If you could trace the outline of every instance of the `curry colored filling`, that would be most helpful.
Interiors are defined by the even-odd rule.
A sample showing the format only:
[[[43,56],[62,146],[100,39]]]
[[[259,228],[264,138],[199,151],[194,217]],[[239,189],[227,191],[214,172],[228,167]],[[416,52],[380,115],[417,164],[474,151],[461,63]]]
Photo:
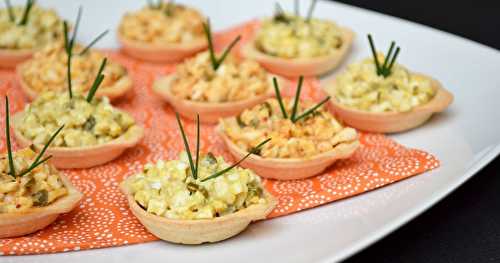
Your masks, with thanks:
[[[406,112],[412,110],[413,108],[427,103],[436,95],[431,80],[420,75],[413,74],[408,70],[399,64],[395,64],[391,70],[391,74],[387,77],[377,75],[376,68],[373,59],[368,58],[360,62],[349,65],[346,71],[338,75],[336,79],[337,83],[333,95],[339,103],[348,107],[369,112]],[[379,61],[384,61],[383,56],[379,55]]]
[[[289,119],[284,119],[277,100],[273,98],[263,103],[245,111],[235,118],[222,119],[221,123],[225,134],[238,146],[242,149],[249,151],[254,147],[267,138],[271,138],[271,140],[261,148],[259,155],[265,158],[308,158],[326,152],[333,150],[336,146],[342,143],[349,143],[357,140],[357,134],[355,130],[351,128],[345,128],[335,119],[325,107],[321,107],[312,114],[305,118],[294,123]],[[314,103],[305,101],[299,103],[298,112],[300,113],[314,105]],[[284,105],[289,117],[292,110],[293,101],[287,99],[283,99]]]
[[[159,161],[155,164],[148,163],[142,172],[133,176],[128,186],[132,193],[136,202],[148,212],[160,216],[172,219],[209,219],[233,213],[255,204],[263,204],[267,202],[264,195],[260,179],[252,170],[236,167],[218,177],[202,182],[203,179],[230,166],[222,157],[216,157],[210,153],[200,156],[198,175],[198,179],[194,179],[189,168],[189,162],[186,152],[181,152],[179,160]]]
[[[16,129],[35,144],[40,145],[46,144],[50,137],[60,126],[64,124],[64,128],[51,144],[54,147],[76,147],[97,145],[106,143],[128,132],[135,123],[134,119],[128,114],[113,108],[106,97],[100,98],[94,98],[90,104],[85,98],[78,94],[74,94],[71,100],[67,93],[44,92],[30,104],[26,106],[22,116],[22,120],[16,125]]]
[[[15,18],[13,22],[10,20],[7,8],[0,9],[0,48],[5,49],[30,49],[42,47],[47,44],[62,37],[62,21],[55,11],[51,9],[50,10],[44,9],[36,5],[34,5],[31,9],[28,20],[26,25],[18,25],[22,19],[24,11],[24,6],[20,6],[12,7],[13,14]]]
[[[338,51],[343,44],[342,33],[341,29],[334,23],[326,20],[312,18],[309,22],[302,16],[284,15],[278,15],[273,18],[264,20],[257,34],[255,43],[257,49],[269,55],[287,59],[300,58],[311,58],[330,55]]]
[[[33,58],[27,62],[27,66],[23,68],[21,74],[24,81],[30,88],[39,93],[46,91],[59,91],[67,89],[67,63],[68,59],[64,48],[64,44],[61,40],[47,46],[42,50],[36,53]],[[83,51],[83,47],[76,45],[73,50],[73,55],[71,61],[71,69],[72,89],[76,92],[83,92],[89,89],[97,74],[102,61],[105,56],[101,53],[93,50],[89,50],[81,55],[81,51]],[[128,77],[127,70],[121,65],[113,62],[109,62],[102,73],[106,76],[101,84],[101,90],[112,87],[117,87],[120,85],[130,85],[131,81]]]
[[[177,66],[175,77],[171,85],[171,92],[176,96],[188,100],[204,102],[226,102],[237,101],[250,98],[254,96],[265,94],[272,86],[267,73],[257,62],[249,60],[239,60],[231,55],[228,55],[221,66],[214,72],[208,51],[200,53]]]
[[[120,34],[125,38],[134,41],[151,44],[190,43],[204,39],[202,23],[206,20],[197,10],[181,5],[169,3],[163,3],[161,6],[154,8],[148,6],[138,11],[130,13],[126,13],[122,19],[119,29]]]
[[[40,165],[23,176],[14,178],[8,174],[9,170],[8,159],[4,155],[0,160],[0,213],[8,213],[25,211],[34,207],[43,207],[49,205],[61,197],[65,196],[69,193],[61,180],[56,169],[46,163]],[[18,172],[25,170],[32,164],[35,159],[37,154],[30,149],[27,148],[14,153],[14,166]]]

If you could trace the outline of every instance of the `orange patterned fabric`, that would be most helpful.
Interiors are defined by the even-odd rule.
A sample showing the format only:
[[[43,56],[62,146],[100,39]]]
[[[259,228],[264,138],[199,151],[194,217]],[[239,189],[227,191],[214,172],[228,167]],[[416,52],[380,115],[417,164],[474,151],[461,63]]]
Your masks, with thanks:
[[[138,146],[125,152],[121,157],[110,163],[89,169],[75,170],[63,170],[84,196],[80,204],[74,211],[59,217],[57,221],[45,229],[23,237],[0,240],[0,254],[11,255],[49,253],[108,247],[147,242],[157,239],[147,232],[129,210],[126,200],[118,188],[119,183],[127,177],[141,170],[144,164],[162,159],[175,158],[183,146],[175,120],[172,108],[153,94],[150,87],[156,77],[173,71],[174,65],[153,65],[133,60],[119,53],[109,52],[110,57],[126,66],[133,78],[135,86],[131,94],[118,102],[117,106],[131,113],[146,129],[145,138]],[[352,158],[337,162],[323,174],[306,180],[286,181],[263,180],[266,187],[280,202],[268,218],[279,217],[369,191],[435,168],[439,166],[439,161],[433,156],[423,151],[405,148],[383,135],[362,133],[360,138],[361,146]],[[21,92],[16,85],[13,73],[8,71],[0,71],[0,95],[8,94],[11,100],[11,112],[22,110],[25,101]],[[213,126],[206,125],[202,126],[201,151],[211,151],[233,161],[220,138],[215,134]],[[217,35],[217,44],[228,43],[237,33],[242,34],[246,40],[256,24],[250,23],[244,26]],[[318,100],[325,96],[318,86],[318,80],[307,79],[303,91],[303,98]],[[194,141],[194,123],[185,120],[187,135]],[[2,132],[0,143],[0,150],[5,151],[5,140]],[[4,112],[0,110],[1,114],[0,129],[4,127]],[[290,97],[295,91],[291,88],[283,93]]]

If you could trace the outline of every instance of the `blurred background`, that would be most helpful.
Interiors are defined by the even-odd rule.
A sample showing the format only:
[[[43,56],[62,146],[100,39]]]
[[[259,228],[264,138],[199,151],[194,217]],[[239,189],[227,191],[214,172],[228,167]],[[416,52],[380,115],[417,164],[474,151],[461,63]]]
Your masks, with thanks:
[[[491,163],[479,173],[450,195],[429,210],[407,224],[387,237],[349,259],[345,262],[481,262],[500,262],[500,156],[495,161]],[[401,1],[379,0],[375,1],[351,0],[340,0],[339,2],[364,8],[416,22],[458,35],[500,50],[500,8],[499,1]]]

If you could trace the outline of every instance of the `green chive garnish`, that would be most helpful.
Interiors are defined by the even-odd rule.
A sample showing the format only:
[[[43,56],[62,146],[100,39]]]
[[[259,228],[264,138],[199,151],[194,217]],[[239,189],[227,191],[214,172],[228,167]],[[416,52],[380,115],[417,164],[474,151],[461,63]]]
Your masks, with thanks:
[[[300,120],[305,118],[313,113],[330,99],[330,95],[317,104],[304,112],[298,116],[297,115],[298,106],[304,77],[300,75],[299,79],[295,96],[291,115],[290,120],[294,123]],[[276,78],[273,78],[273,82],[277,99],[281,109],[284,119],[288,119],[288,115],[287,115],[282,97],[279,90],[278,84]]]
[[[32,164],[25,170],[19,174],[16,174],[13,158],[11,143],[10,136],[10,124],[9,101],[7,95],[5,98],[6,112],[6,135],[7,147],[9,163],[9,174],[14,177],[20,177],[30,172],[37,167],[51,158],[53,156],[49,156],[43,159],[41,159],[47,149],[52,142],[64,127],[63,125],[55,132],[44,146],[37,156]]]
[[[294,0],[294,6],[295,16],[299,17],[300,15],[300,5],[299,0]]]
[[[190,149],[188,140],[183,127],[182,123],[180,119],[179,113],[176,112],[176,118],[181,134],[184,145],[185,150],[187,154],[190,167],[191,173],[194,179],[197,180],[198,176],[199,164],[199,160],[198,162],[199,157],[200,123],[199,116],[197,113],[196,124],[197,135],[196,150],[196,162],[194,162]],[[202,183],[208,180],[213,179],[227,172],[232,169],[238,165],[250,155],[260,151],[260,148],[272,139],[269,138],[258,145],[252,149],[250,151],[246,156],[231,166],[213,174],[201,180]]]
[[[83,55],[96,43],[109,32],[109,30],[105,30],[100,34],[91,42],[79,53],[79,55]]]
[[[269,138],[250,150],[244,157],[237,162],[230,166],[203,179],[202,178],[201,182],[209,181],[208,180],[216,178],[226,173],[237,166],[241,163],[247,158],[251,155],[256,153],[259,152],[262,146],[271,140],[271,138]]]
[[[277,99],[279,103],[282,114],[284,119],[287,119],[288,117],[284,104],[282,98],[279,88],[278,83],[276,77],[273,77],[273,83]]]
[[[373,42],[372,36],[368,33],[368,38],[372,54],[376,68],[376,71],[377,75],[382,76],[385,78],[389,76],[391,74],[391,70],[393,66],[400,51],[400,47],[397,47],[395,53],[393,54],[392,52],[395,46],[395,42],[393,41],[392,41],[389,49],[385,57],[383,64],[381,66],[378,60],[378,59],[374,43]]]
[[[107,62],[107,58],[104,58],[101,64],[95,79],[91,87],[88,92],[86,100],[90,103],[92,100],[96,92],[103,80],[105,76],[102,73],[105,67]]]
[[[306,22],[309,22],[311,20],[313,12],[315,8],[317,1],[318,0],[312,0],[311,5],[309,7],[306,19]]]
[[[294,100],[291,116],[291,120],[294,122],[297,111],[300,95],[304,77],[302,76],[300,76],[299,79]]]
[[[15,22],[15,17],[12,6],[10,2],[10,0],[5,0],[5,2],[9,18],[10,22]]]
[[[311,114],[328,101],[332,97],[328,96],[325,98],[320,102],[316,105],[307,110],[299,116],[294,119],[294,122],[296,122],[303,118],[304,118]]]
[[[82,9],[83,8],[79,7],[74,30],[70,39],[69,36],[69,27],[66,21],[63,22],[64,40],[65,49],[67,56],[67,71],[68,91],[70,99],[73,97],[72,87],[71,70],[71,62],[73,54],[73,49],[75,45],[78,30],[81,19],[82,13]],[[88,93],[86,99],[89,103],[92,100],[97,90],[104,79],[104,75],[102,73],[106,64],[107,60],[106,57],[102,62],[100,68],[96,77]],[[100,34],[83,49],[78,55],[83,55],[98,41],[108,33],[108,29]]]
[[[176,111],[176,117],[179,128],[181,133],[185,148],[185,150],[188,156],[188,160],[190,165],[191,172],[194,179],[197,179],[197,167],[195,167],[191,153],[189,146],[189,144],[182,125],[179,114]],[[197,130],[199,130],[199,117],[197,114]],[[196,152],[199,152],[199,144],[197,144],[196,147]]]
[[[23,26],[27,24],[30,12],[31,11],[33,6],[35,2],[34,0],[27,0],[24,10],[24,12],[21,20],[18,25]]]
[[[220,66],[223,62],[231,50],[241,38],[241,36],[239,36],[233,40],[230,44],[224,51],[221,57],[218,60],[215,54],[211,30],[210,21],[207,21],[207,22],[203,24],[204,31],[207,39],[208,44],[211,63],[213,70],[216,71]]]
[[[9,165],[9,174],[14,177],[16,176],[15,166],[14,163],[13,159],[11,143],[10,136],[10,121],[9,102],[7,95],[5,98],[5,112],[6,116],[5,123],[6,127],[5,128],[6,134],[7,146]]]
[[[67,78],[68,86],[69,98],[71,99],[73,96],[72,90],[71,71],[71,67],[72,47],[70,39],[69,41],[68,32],[68,25],[66,21],[63,22],[64,37],[65,49],[67,57]]]

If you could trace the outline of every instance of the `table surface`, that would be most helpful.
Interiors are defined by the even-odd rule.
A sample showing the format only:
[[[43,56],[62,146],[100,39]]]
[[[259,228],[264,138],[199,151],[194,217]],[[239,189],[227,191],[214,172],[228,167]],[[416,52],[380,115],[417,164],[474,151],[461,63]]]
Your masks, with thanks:
[[[496,176],[500,168],[500,156],[496,159],[461,187],[426,212],[385,238],[349,259],[348,262],[500,262],[500,193],[500,176]],[[402,2],[386,0],[371,1],[353,0],[340,0],[340,2],[369,9],[423,24],[458,35],[462,36],[500,50],[500,35],[497,30],[500,26],[500,21],[497,15],[499,8],[497,3],[480,0],[463,2],[454,0],[452,10],[449,1],[434,1],[431,9],[428,1],[406,1]],[[381,253],[381,251],[390,251],[390,253]]]

